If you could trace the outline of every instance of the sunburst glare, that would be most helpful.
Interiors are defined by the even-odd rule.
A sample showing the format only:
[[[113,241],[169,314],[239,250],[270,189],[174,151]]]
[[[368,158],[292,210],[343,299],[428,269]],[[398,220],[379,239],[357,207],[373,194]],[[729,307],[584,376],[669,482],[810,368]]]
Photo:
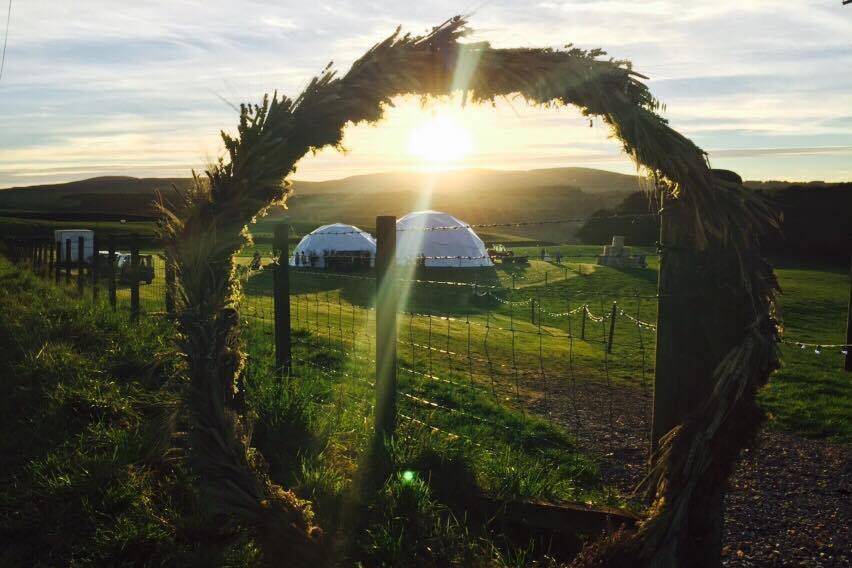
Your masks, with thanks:
[[[446,116],[434,116],[425,121],[412,130],[409,137],[408,153],[434,166],[461,161],[473,150],[473,138],[470,131],[462,124]]]

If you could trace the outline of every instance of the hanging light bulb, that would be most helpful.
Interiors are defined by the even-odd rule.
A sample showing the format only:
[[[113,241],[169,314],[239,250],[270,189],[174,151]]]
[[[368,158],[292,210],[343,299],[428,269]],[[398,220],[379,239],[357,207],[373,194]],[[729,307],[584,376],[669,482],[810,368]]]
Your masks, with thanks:
[[[814,352],[816,355],[820,355],[821,353],[821,346],[817,346],[814,351]]]
[[[847,347],[845,347],[841,349],[841,354],[845,356],[846,355],[848,355],[849,351]]]

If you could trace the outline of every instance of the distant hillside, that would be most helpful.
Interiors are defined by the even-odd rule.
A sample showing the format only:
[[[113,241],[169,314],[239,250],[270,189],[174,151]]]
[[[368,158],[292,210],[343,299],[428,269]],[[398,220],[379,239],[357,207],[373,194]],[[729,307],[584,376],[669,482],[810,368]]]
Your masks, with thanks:
[[[53,213],[69,213],[125,215],[153,215],[152,205],[156,190],[169,194],[174,186],[184,190],[191,182],[191,178],[138,178],[117,176],[99,177],[65,183],[17,187],[0,190],[0,210],[33,212],[42,216]]]
[[[455,171],[431,173],[407,172],[392,172],[351,176],[342,179],[319,182],[296,181],[294,185],[295,191],[307,194],[359,192],[357,193],[378,193],[392,191],[420,191],[428,187],[438,193],[486,189],[495,191],[514,190],[530,187],[569,186],[581,189],[588,193],[619,191],[630,192],[639,189],[637,177],[598,169],[571,167],[528,170],[505,171],[482,169],[468,169]]]
[[[471,223],[497,223],[585,216],[596,210],[614,206],[639,186],[635,176],[585,168],[555,168],[525,171],[467,170],[429,174],[412,172],[397,172],[362,175],[321,182],[294,181],[294,195],[288,202],[288,211],[274,211],[273,218],[323,223],[341,221],[372,227],[376,215],[389,214],[401,216],[413,210],[429,208],[447,211]],[[160,178],[100,177],[68,183],[14,188],[0,190],[0,213],[46,217],[100,216],[104,215],[125,216],[153,215],[152,203],[157,189],[169,197],[173,187],[184,190],[190,183],[189,178]],[[547,240],[572,240],[576,226],[546,226],[513,228],[508,234]]]

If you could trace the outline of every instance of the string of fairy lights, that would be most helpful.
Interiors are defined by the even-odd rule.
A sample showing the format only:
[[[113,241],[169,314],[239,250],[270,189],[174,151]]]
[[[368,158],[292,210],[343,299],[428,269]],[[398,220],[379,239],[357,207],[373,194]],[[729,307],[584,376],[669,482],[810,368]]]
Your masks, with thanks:
[[[821,355],[831,353],[836,353],[843,356],[848,356],[850,348],[852,348],[852,344],[832,343],[816,343],[806,342],[781,338],[781,343],[799,348],[802,351],[809,351],[816,355]]]

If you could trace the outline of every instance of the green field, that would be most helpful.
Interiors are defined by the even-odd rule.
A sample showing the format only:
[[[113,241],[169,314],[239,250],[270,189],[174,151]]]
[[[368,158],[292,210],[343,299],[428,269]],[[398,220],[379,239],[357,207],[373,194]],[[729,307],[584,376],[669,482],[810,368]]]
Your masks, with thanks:
[[[558,251],[565,256],[562,265],[540,260],[542,246],[512,249],[531,258],[529,265],[475,270],[426,270],[410,277],[420,281],[400,286],[406,302],[399,317],[399,350],[404,377],[424,373],[455,382],[460,378],[484,389],[513,408],[542,416],[591,436],[610,423],[609,406],[613,385],[623,386],[636,400],[618,403],[641,407],[620,426],[614,411],[615,430],[646,428],[648,398],[654,370],[654,332],[622,316],[623,312],[643,322],[656,323],[656,288],[657,257],[648,256],[648,269],[621,270],[593,265],[598,247],[577,245],[544,246],[551,256]],[[852,438],[852,394],[839,347],[820,351],[783,344],[783,368],[775,373],[760,399],[770,418],[770,426],[806,435],[848,441]],[[340,352],[359,357],[362,367],[374,351],[374,314],[371,310],[375,284],[370,273],[344,277],[294,270],[292,274],[292,326],[324,339]],[[848,271],[838,267],[778,261],[776,270],[783,292],[778,301],[786,339],[811,343],[843,343],[849,284]],[[244,309],[250,337],[268,343],[272,327],[271,275],[264,271],[246,276]],[[163,263],[157,258],[157,276],[151,285],[141,285],[141,305],[146,312],[164,311]],[[579,339],[583,313],[565,314],[585,304],[596,318],[609,313],[614,301],[619,305],[610,355],[603,349],[610,323],[587,319],[585,341]],[[565,398],[567,384],[592,384],[587,407],[566,413],[564,400],[550,402],[553,397]],[[237,261],[247,266],[254,250],[260,251],[266,265],[270,260],[269,244],[243,251]],[[129,288],[120,286],[118,296],[125,310],[129,304]],[[423,281],[464,281],[468,286],[430,284]],[[593,398],[604,398],[593,408]]]
[[[170,449],[175,431],[185,428],[178,406],[185,385],[171,340],[169,322],[150,313],[137,325],[128,324],[123,290],[117,315],[104,302],[77,301],[72,290],[58,290],[0,259],[0,343],[9,355],[0,365],[9,379],[3,382],[4,425],[0,448],[9,467],[3,471],[0,512],[29,510],[26,516],[4,516],[3,535],[16,535],[0,556],[1,562],[15,565],[87,563],[108,564],[144,557],[149,564],[182,565],[192,556],[206,565],[257,566],[258,550],[244,530],[214,542],[197,527],[202,517],[182,459],[175,461]],[[403,379],[403,390],[464,409],[465,413],[433,418],[402,401],[396,440],[388,446],[391,475],[361,499],[355,525],[343,513],[359,490],[355,480],[371,440],[373,388],[360,360],[343,351],[348,345],[317,332],[296,330],[294,374],[286,381],[273,371],[268,321],[255,321],[248,328],[247,404],[254,419],[253,443],[267,461],[272,478],[310,501],[330,544],[339,543],[343,555],[364,565],[412,565],[427,560],[442,565],[466,565],[486,559],[489,566],[522,566],[542,554],[541,542],[534,551],[531,540],[508,541],[481,508],[486,501],[524,498],[618,504],[623,500],[603,484],[596,461],[579,449],[571,435],[548,421],[518,412],[489,393],[444,382]],[[142,307],[150,312],[163,310],[155,286],[141,286]],[[576,550],[580,542],[563,540],[558,547]],[[50,544],[57,534],[67,536],[58,547]]]
[[[852,374],[843,371],[843,356],[838,348],[823,348],[818,356],[813,346],[803,350],[795,345],[783,344],[782,349],[782,368],[774,374],[768,386],[761,392],[761,402],[769,413],[771,426],[815,437],[827,437],[846,442],[852,441]],[[784,327],[784,336],[790,340],[819,344],[844,344],[850,282],[849,269],[820,265],[808,265],[796,262],[779,262],[776,271],[783,292],[779,300],[780,317]]]
[[[406,564],[424,555],[451,563],[491,554],[495,565],[523,565],[542,552],[490,541],[489,519],[467,516],[480,498],[567,500],[630,506],[617,488],[624,486],[608,455],[615,453],[623,463],[643,462],[653,376],[654,330],[633,321],[656,322],[656,258],[650,257],[648,269],[621,270],[593,265],[595,247],[561,246],[567,266],[533,257],[528,265],[476,270],[424,270],[407,276],[400,286],[405,300],[399,317],[399,428],[390,452],[393,474],[365,506],[351,554],[367,564]],[[172,544],[182,537],[169,527],[152,530],[158,519],[193,513],[158,500],[163,484],[184,483],[183,478],[162,480],[146,466],[135,465],[149,436],[147,407],[162,395],[137,390],[134,377],[147,375],[145,358],[169,351],[163,339],[164,284],[162,261],[157,257],[154,283],[140,286],[145,335],[138,346],[119,347],[133,328],[126,325],[130,289],[119,286],[117,317],[109,316],[108,306],[78,308],[30,280],[3,273],[28,294],[44,294],[36,313],[24,315],[11,307],[37,305],[33,300],[6,299],[7,325],[31,328],[32,340],[14,343],[29,354],[15,358],[7,415],[31,393],[14,386],[38,374],[49,391],[47,406],[34,406],[41,421],[22,420],[0,443],[9,456],[28,467],[3,498],[14,506],[36,491],[46,503],[64,503],[43,522],[75,533],[77,548],[57,551],[55,557],[115,558],[124,545],[169,562],[175,555],[196,553],[192,543]],[[273,371],[271,271],[245,272],[244,332],[248,350],[247,400],[256,419],[254,444],[268,461],[271,477],[313,502],[320,524],[331,533],[344,530],[343,511],[371,438],[375,346],[372,273],[338,275],[291,271],[294,372],[285,382]],[[850,439],[850,390],[839,349],[815,351],[782,344],[783,365],[760,396],[772,428],[848,443]],[[787,338],[812,343],[842,343],[850,278],[844,268],[779,262],[776,269],[782,288],[780,314]],[[7,559],[36,558],[44,545],[40,537],[26,537],[8,551]],[[59,424],[82,412],[72,441],[53,447]],[[112,510],[96,523],[76,526],[74,518],[90,507]],[[81,317],[118,338],[88,339]],[[250,541],[240,541],[231,549],[210,554],[257,555]],[[601,319],[617,300],[612,352],[605,352],[611,320]],[[37,519],[26,527],[26,535],[47,532]],[[516,250],[517,254],[540,255],[540,246]],[[237,261],[247,267],[253,250],[245,250]],[[60,310],[38,326],[26,322]],[[20,445],[15,438],[43,440],[33,445]],[[110,486],[109,496],[101,497],[94,487]],[[128,423],[136,429],[127,439],[121,433]],[[582,306],[589,308],[583,334]],[[404,519],[419,519],[416,531]],[[269,246],[260,245],[266,265]]]

